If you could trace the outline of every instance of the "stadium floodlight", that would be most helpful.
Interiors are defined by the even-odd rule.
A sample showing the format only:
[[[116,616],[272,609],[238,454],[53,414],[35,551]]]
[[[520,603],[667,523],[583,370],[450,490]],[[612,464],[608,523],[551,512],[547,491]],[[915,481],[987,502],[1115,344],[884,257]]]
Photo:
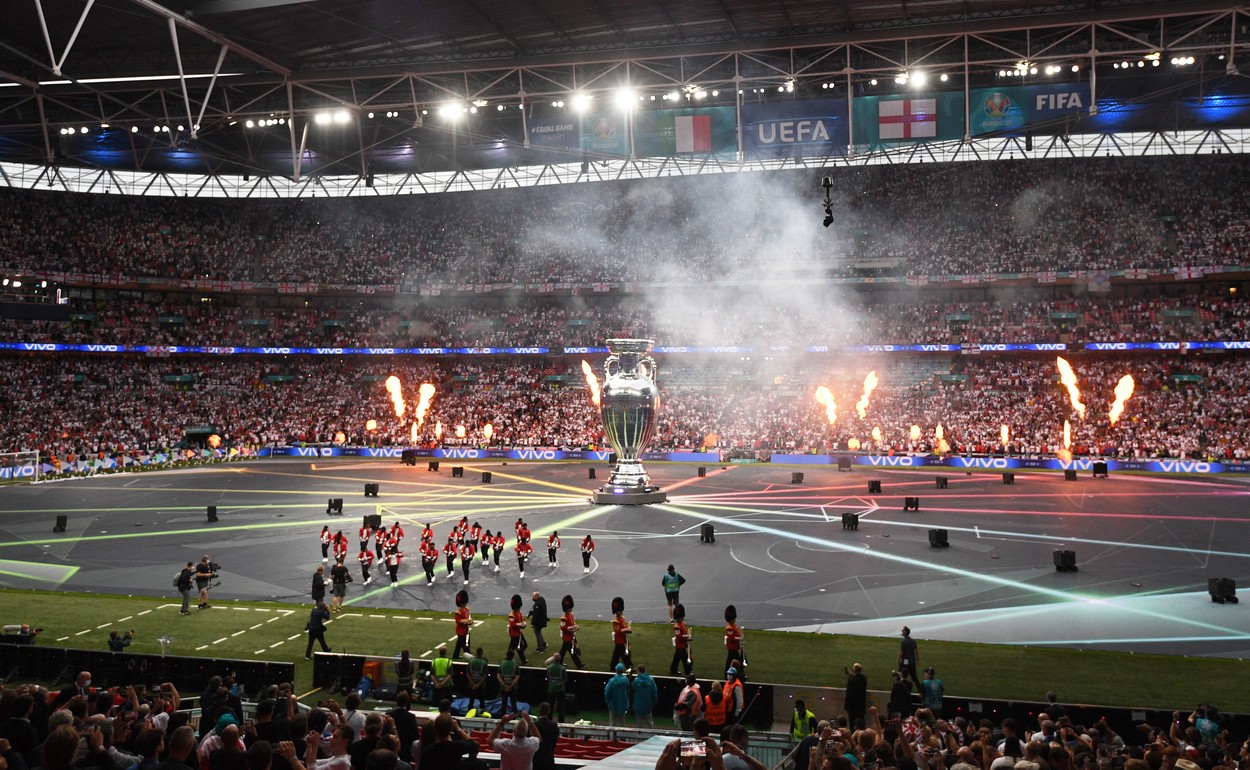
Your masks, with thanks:
[[[350,114],[345,110],[338,110],[333,115],[334,122],[338,124],[347,124],[350,120]]]
[[[577,92],[572,94],[569,101],[572,109],[576,112],[584,112],[589,108],[592,96],[582,92]]]
[[[634,107],[635,98],[637,95],[633,89],[628,87],[623,87],[616,92],[615,97],[616,106],[620,109],[626,111],[632,110]]]
[[[922,70],[917,70],[908,74],[908,80],[913,87],[920,88],[924,86],[927,80],[927,73]]]

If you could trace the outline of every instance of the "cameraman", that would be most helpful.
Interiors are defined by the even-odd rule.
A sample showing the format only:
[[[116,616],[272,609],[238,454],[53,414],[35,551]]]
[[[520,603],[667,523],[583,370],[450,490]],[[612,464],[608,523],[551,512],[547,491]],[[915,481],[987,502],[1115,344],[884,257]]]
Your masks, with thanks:
[[[108,640],[108,646],[111,652],[122,652],[130,645],[134,635],[134,630],[127,631],[124,635],[113,629]]]
[[[217,565],[210,561],[211,556],[205,555],[196,567],[195,576],[196,587],[199,591],[199,600],[198,609],[209,609],[208,597],[212,579],[218,576],[216,571]]]

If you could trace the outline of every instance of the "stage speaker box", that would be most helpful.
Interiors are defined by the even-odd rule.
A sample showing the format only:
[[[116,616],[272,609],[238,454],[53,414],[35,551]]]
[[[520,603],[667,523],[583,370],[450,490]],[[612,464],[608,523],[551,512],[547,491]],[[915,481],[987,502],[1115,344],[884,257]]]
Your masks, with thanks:
[[[213,505],[209,505],[206,510],[208,523],[214,523],[218,522],[217,506]]]
[[[368,514],[363,516],[363,526],[364,526],[373,530],[379,529],[382,525],[382,518],[381,514]]]
[[[343,509],[343,502],[342,498],[330,498],[328,501],[327,512],[326,510],[327,515],[342,515]]]
[[[429,461],[427,467],[427,472],[438,472],[440,467],[439,461],[435,460],[433,461]]]
[[[1076,470],[1072,469],[1065,469],[1064,473],[1064,477],[1065,481],[1077,481],[1077,474]]]
[[[587,469],[588,471],[588,479],[596,479],[596,469],[593,467]]]
[[[416,450],[406,449],[401,452],[401,461],[405,466],[415,467],[417,461]]]
[[[792,484],[802,484],[804,480],[804,473],[800,472],[792,472],[791,481]]]
[[[462,478],[464,475],[464,468],[461,466],[452,466],[452,478]]]
[[[700,466],[697,470],[697,474],[699,478],[705,478],[707,474],[707,470],[705,466]]]
[[[1108,467],[1106,461],[1096,461],[1092,463],[1092,477],[1097,478],[1101,477],[1106,479],[1108,476]]]
[[[487,484],[491,483],[492,479],[492,472],[488,471],[482,472],[481,481]]]
[[[378,483],[366,483],[364,486],[364,496],[378,498],[380,486]]]
[[[859,520],[859,514],[855,513],[842,513],[842,524],[844,530],[848,530],[857,531]]]
[[[1212,602],[1221,604],[1230,603],[1239,603],[1236,594],[1236,584],[1233,579],[1225,578],[1212,578],[1208,580],[1208,588]]]
[[[607,461],[609,465],[615,466],[619,460],[617,453],[614,452],[609,454]]]
[[[848,472],[852,471],[853,466],[851,457],[838,457],[838,472]]]
[[[919,497],[905,497],[903,510],[908,511],[906,510],[918,511],[920,506],[920,501]]]
[[[1055,568],[1059,572],[1074,572],[1078,571],[1075,552],[1070,550],[1055,550],[1052,555]]]
[[[1004,472],[1002,475],[1002,480],[1004,485],[1014,485],[1015,478],[1014,473],[1008,472]]]
[[[707,522],[700,525],[700,542],[707,543],[715,543],[714,530],[714,524]]]
[[[868,480],[868,492],[871,494],[875,493],[879,494],[882,490],[882,485],[880,480]]]
[[[937,489],[947,489],[949,484],[949,479],[945,476],[937,476],[935,479],[935,485]]]
[[[929,546],[936,548],[945,548],[949,547],[948,530],[944,529],[929,529],[928,534]]]
[[[54,533],[65,533],[68,519],[67,515],[56,515],[55,524],[53,530]]]

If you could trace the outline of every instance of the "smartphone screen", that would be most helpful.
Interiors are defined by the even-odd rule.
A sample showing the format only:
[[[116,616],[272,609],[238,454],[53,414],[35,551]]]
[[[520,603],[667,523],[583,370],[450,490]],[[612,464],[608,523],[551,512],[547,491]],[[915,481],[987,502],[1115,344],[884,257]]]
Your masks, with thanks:
[[[683,739],[681,745],[680,757],[704,757],[706,754],[706,745],[704,741],[695,739]]]

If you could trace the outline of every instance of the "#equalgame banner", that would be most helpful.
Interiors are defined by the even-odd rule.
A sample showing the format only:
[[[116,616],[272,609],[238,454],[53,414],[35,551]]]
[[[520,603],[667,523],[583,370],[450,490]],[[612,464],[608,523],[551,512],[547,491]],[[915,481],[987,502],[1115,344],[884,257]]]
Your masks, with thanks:
[[[748,157],[846,156],[849,142],[847,104],[845,99],[817,99],[787,102],[756,104],[743,104],[742,111],[743,148]]]
[[[579,119],[574,117],[560,116],[530,118],[527,122],[527,138],[531,147],[536,147],[556,149],[579,149],[581,145],[581,128]]]
[[[735,111],[733,107],[709,107],[639,112],[634,113],[634,132],[635,154],[639,157],[665,157],[684,154],[704,155],[709,154],[736,154],[737,146]]]

